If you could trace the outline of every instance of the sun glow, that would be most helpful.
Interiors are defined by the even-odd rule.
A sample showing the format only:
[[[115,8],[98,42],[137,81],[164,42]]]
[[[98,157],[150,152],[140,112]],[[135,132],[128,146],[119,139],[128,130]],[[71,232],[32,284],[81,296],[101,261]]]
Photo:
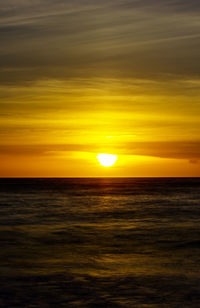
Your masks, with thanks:
[[[109,167],[113,165],[114,165],[117,160],[117,155],[107,154],[98,154],[97,157],[98,160],[101,165],[105,167]]]

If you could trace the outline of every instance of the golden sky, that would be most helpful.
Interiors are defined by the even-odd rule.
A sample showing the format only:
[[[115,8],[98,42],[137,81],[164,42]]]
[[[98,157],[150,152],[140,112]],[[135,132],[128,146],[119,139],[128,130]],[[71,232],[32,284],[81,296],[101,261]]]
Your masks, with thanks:
[[[200,18],[200,2],[196,0],[72,0],[67,1],[59,0],[2,0],[0,4],[0,128],[0,176],[53,176],[57,177],[88,176],[200,176]],[[115,165],[109,168],[100,166],[96,158],[98,153],[107,153],[119,155]]]

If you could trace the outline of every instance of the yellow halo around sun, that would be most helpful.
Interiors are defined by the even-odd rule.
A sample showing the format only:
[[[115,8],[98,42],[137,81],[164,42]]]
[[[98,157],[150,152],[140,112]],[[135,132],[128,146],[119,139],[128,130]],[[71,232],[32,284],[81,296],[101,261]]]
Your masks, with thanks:
[[[97,157],[98,160],[101,165],[105,167],[109,167],[113,165],[114,165],[117,160],[117,155],[109,154],[98,154]]]

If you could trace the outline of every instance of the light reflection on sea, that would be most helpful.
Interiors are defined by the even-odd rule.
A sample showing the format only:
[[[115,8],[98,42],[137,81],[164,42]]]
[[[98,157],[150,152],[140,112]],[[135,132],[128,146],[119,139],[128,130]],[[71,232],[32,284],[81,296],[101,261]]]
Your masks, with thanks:
[[[0,307],[142,307],[200,307],[200,273],[199,268],[200,256],[199,252],[200,244],[200,179],[0,179],[0,240],[1,244],[0,259],[1,280],[0,285]]]

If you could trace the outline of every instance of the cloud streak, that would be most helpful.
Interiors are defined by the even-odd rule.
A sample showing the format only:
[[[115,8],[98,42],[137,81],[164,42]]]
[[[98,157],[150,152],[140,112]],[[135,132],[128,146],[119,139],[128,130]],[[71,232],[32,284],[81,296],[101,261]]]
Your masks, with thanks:
[[[38,1],[33,3],[21,1],[2,2],[0,10],[1,19],[0,28],[1,41],[2,41],[0,53],[2,59],[1,68],[10,68],[10,73],[4,71],[1,77],[1,82],[17,82],[19,77],[15,72],[11,73],[11,69],[22,68],[24,80],[47,78],[66,79],[84,76],[119,76],[142,77],[147,76],[151,78],[157,75],[161,76],[171,74],[183,76],[199,76],[199,56],[197,52],[200,42],[199,32],[200,26],[198,15],[199,6],[197,2],[179,1],[83,1],[79,0],[74,2],[54,1]],[[27,69],[30,69],[27,77]]]
[[[162,158],[175,159],[181,159],[188,160],[192,163],[197,163],[200,159],[200,140],[196,141],[192,141],[164,142],[136,142],[121,144],[114,144],[109,148],[116,153],[123,155],[150,156]],[[6,145],[2,146],[0,151],[0,155],[30,156],[34,157],[41,156],[57,156],[61,153],[74,152],[88,152],[96,154],[102,149],[106,148],[109,150],[108,144],[98,144],[100,145],[89,144],[83,145],[85,144],[49,144],[47,145]]]

